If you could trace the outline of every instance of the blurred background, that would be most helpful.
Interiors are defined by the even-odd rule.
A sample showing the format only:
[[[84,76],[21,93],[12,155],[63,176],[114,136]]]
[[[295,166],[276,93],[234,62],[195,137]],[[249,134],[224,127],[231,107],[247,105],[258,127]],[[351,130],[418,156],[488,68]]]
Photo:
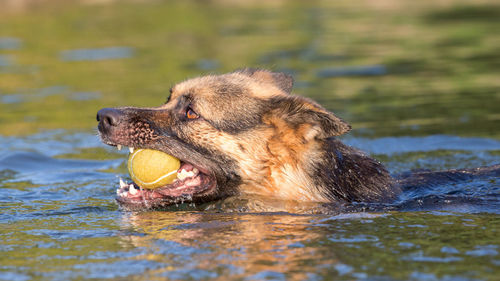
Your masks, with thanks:
[[[142,106],[157,106],[165,101],[170,86],[186,78],[211,73],[221,73],[244,67],[260,67],[292,74],[296,80],[295,93],[313,98],[354,125],[352,135],[368,137],[443,134],[500,138],[500,6],[497,1],[455,1],[451,0],[415,1],[388,0],[362,1],[209,0],[205,1],[115,0],[0,0],[0,134],[22,136],[55,129],[90,132],[96,127],[95,114],[102,107],[127,105]]]
[[[149,107],[165,103],[170,86],[189,77],[230,71],[244,67],[258,67],[289,73],[296,78],[294,93],[312,98],[353,125],[353,131],[342,137],[344,142],[359,148],[383,162],[392,174],[418,169],[442,170],[500,164],[500,4],[498,0],[356,0],[289,0],[129,0],[0,0],[0,280],[81,280],[89,278],[119,280],[425,280],[499,280],[500,181],[496,177],[480,178],[405,192],[391,207],[404,211],[369,213],[360,204],[358,213],[307,215],[328,208],[319,203],[296,204],[296,209],[282,208],[283,202],[268,198],[234,198],[200,205],[184,204],[173,206],[168,211],[133,213],[120,210],[114,199],[119,178],[129,180],[126,165],[127,153],[102,144],[97,135],[95,115],[100,108],[130,105]]]

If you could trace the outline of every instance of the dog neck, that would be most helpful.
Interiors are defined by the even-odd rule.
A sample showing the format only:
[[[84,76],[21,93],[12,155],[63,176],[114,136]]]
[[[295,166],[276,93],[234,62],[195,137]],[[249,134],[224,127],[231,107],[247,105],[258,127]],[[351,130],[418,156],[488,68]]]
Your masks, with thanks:
[[[239,188],[244,193],[257,194],[274,197],[284,200],[323,202],[359,202],[363,201],[376,202],[382,202],[390,200],[399,194],[399,189],[393,185],[393,181],[388,172],[382,164],[376,160],[367,156],[361,152],[344,144],[335,138],[311,141],[299,144],[292,138],[288,139],[288,143],[281,138],[276,138],[279,142],[268,141],[266,151],[270,154],[267,160],[260,169],[262,178],[249,180]]]
[[[324,143],[324,153],[323,157],[316,159],[316,167],[314,177],[318,186],[320,185],[329,191],[330,201],[340,198],[348,202],[382,202],[392,200],[399,194],[400,190],[394,184],[393,180],[384,166],[378,161],[370,157],[358,150],[344,144],[336,138],[329,138]]]

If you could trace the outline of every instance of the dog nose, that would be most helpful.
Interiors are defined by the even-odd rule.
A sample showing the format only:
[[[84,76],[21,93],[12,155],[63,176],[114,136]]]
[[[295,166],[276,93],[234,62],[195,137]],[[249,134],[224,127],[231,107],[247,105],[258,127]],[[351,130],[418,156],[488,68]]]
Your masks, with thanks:
[[[96,117],[97,121],[105,127],[117,126],[120,121],[122,114],[119,110],[112,108],[104,108],[100,110],[99,110]]]

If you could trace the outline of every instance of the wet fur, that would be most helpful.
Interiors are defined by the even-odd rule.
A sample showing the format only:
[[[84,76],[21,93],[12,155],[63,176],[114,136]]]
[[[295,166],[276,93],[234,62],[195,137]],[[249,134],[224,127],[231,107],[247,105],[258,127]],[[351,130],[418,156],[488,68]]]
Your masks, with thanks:
[[[308,202],[385,202],[394,200],[401,191],[401,187],[405,187],[417,178],[410,177],[394,180],[382,164],[359,151],[342,143],[336,137],[348,132],[351,128],[347,123],[315,102],[303,97],[291,95],[293,80],[286,74],[254,69],[245,69],[226,74],[200,77],[182,82],[172,87],[167,103],[157,108],[142,108],[124,107],[115,109],[121,113],[117,128],[109,129],[100,126],[101,137],[105,143],[157,149],[197,164],[214,175],[217,181],[215,192],[191,199],[196,202],[210,201],[234,195],[256,195],[285,200]],[[195,120],[186,119],[186,111],[190,107],[201,117]]]

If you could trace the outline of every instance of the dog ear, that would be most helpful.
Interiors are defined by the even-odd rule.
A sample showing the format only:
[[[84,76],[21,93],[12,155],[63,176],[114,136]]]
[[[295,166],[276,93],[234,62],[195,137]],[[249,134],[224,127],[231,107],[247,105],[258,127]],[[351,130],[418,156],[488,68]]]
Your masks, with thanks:
[[[283,91],[290,94],[292,90],[294,81],[292,76],[284,73],[278,72],[273,72],[266,70],[254,68],[244,68],[233,72],[237,73],[244,74],[257,80],[261,82],[271,84],[277,87]]]
[[[285,97],[275,97],[271,99],[271,104],[273,105],[274,117],[278,116],[287,123],[294,129],[298,131],[301,127],[305,125],[310,128],[306,134],[306,139],[310,139],[315,137],[324,138],[345,134],[351,130],[351,126],[346,122],[321,106],[315,102],[309,99],[303,97],[290,95]]]

